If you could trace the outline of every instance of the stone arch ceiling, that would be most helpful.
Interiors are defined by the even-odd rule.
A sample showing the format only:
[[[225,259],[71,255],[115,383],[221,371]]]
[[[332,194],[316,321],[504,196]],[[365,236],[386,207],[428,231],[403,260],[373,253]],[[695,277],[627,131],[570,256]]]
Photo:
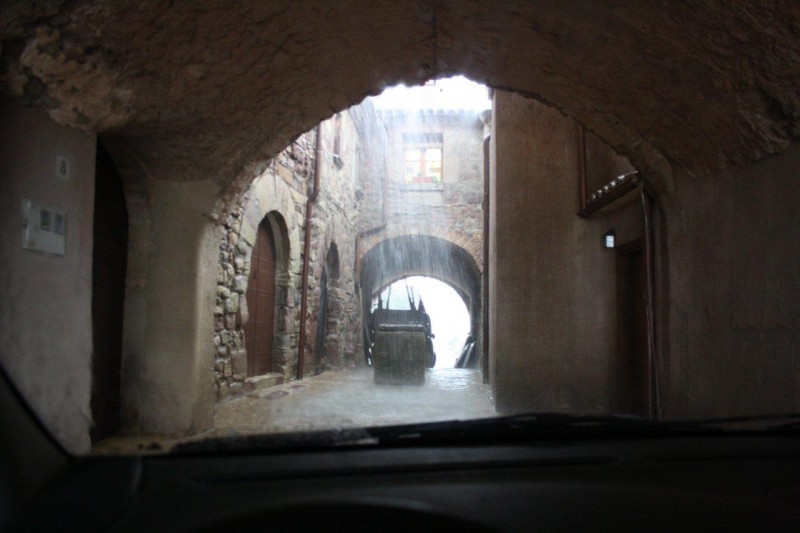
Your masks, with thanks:
[[[700,176],[776,154],[800,137],[800,3],[791,0],[621,1],[610,3],[585,0],[532,2],[519,0],[353,1],[304,0],[264,1],[44,0],[5,3],[0,12],[4,84],[7,90],[46,107],[57,122],[103,133],[123,172],[164,180],[213,179],[230,191],[245,184],[247,166],[275,154],[293,138],[335,112],[400,81],[418,83],[433,76],[461,73],[497,88],[513,90],[555,105],[593,130],[648,175],[668,185],[674,167]],[[437,40],[435,71],[432,36],[435,11]]]
[[[364,255],[358,275],[361,290],[367,295],[371,295],[374,291],[392,281],[408,276],[417,275],[436,278],[452,286],[470,297],[474,301],[478,303],[481,283],[481,273],[473,258],[468,251],[454,243],[438,237],[419,235],[408,235],[386,239],[375,245]]]

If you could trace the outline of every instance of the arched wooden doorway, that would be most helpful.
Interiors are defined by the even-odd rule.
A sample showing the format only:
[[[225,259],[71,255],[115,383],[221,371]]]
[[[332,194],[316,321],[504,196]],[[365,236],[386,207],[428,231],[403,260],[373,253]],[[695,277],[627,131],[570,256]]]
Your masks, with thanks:
[[[276,259],[275,239],[269,220],[265,217],[259,224],[256,241],[251,258],[251,265],[246,296],[249,318],[244,328],[247,357],[248,376],[261,375],[272,371],[273,364],[272,357],[275,303]]]

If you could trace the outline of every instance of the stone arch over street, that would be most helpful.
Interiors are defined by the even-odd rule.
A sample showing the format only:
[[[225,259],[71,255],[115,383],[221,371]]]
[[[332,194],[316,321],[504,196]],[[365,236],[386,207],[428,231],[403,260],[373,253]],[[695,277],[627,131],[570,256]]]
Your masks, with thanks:
[[[540,97],[589,127],[642,171],[668,185],[672,174],[669,160],[696,174],[756,160],[787,147],[799,98],[786,90],[796,82],[795,78],[770,76],[768,71],[784,63],[771,58],[779,50],[797,50],[797,42],[774,31],[768,39],[774,46],[751,48],[744,63],[733,45],[741,6],[712,3],[679,10],[669,6],[629,5],[623,12],[599,9],[591,2],[538,5],[515,1],[501,7],[489,2],[438,1],[435,20],[442,42],[433,42],[434,3],[406,0],[399,3],[338,7],[322,16],[310,17],[302,5],[249,3],[225,7],[225,17],[190,4],[163,9],[136,9],[137,3],[124,0],[102,10],[80,9],[87,1],[62,6],[58,17],[24,10],[4,32],[9,35],[30,37],[24,55],[11,58],[47,86],[52,117],[59,123],[109,132],[109,148],[124,173],[144,169],[153,179],[208,180],[227,186],[235,176],[242,191],[248,178],[241,168],[279,152],[294,137],[322,120],[386,86],[401,82],[420,84],[433,77],[461,73],[490,85]],[[753,10],[752,31],[764,35],[767,28],[788,28],[793,22],[778,6]],[[211,44],[237,51],[224,61],[210,54],[207,64],[192,63],[190,51]],[[118,58],[115,63],[67,59],[81,49]],[[83,89],[98,78],[114,89],[104,93]],[[232,46],[241,35],[263,35],[251,46]],[[158,72],[163,91],[152,91],[152,79],[135,73]],[[156,20],[168,30],[151,35],[141,30]],[[59,33],[59,24],[96,31]],[[711,31],[729,37],[710,44],[705,38]],[[37,98],[32,87],[14,86],[16,92]],[[605,68],[596,58],[612,58],[616,68]],[[354,25],[362,29],[356,35],[343,30]],[[636,83],[627,82],[625,73],[635,73]],[[689,116],[694,135],[685,135]],[[696,146],[696,137],[715,141]],[[180,49],[169,45],[172,40],[185,43]],[[313,73],[298,81],[295,72]],[[739,88],[742,78],[754,81]],[[270,19],[268,29],[258,23]],[[223,92],[236,97],[224,100]]]
[[[413,221],[402,220],[402,224],[391,224],[379,231],[366,236],[359,244],[359,254],[357,259],[359,266],[375,247],[397,238],[408,237],[427,239],[436,239],[448,242],[466,252],[471,258],[478,270],[482,270],[483,264],[483,236],[471,234],[452,229],[446,226],[431,226],[415,225]]]
[[[430,277],[442,281],[454,288],[464,301],[470,316],[470,328],[473,339],[481,335],[482,311],[481,289],[482,285],[481,272],[472,256],[463,248],[446,240],[428,235],[407,235],[390,238],[378,243],[365,253],[360,265],[358,276],[362,305],[362,324],[367,324],[373,296],[392,283],[405,277],[416,276]]]

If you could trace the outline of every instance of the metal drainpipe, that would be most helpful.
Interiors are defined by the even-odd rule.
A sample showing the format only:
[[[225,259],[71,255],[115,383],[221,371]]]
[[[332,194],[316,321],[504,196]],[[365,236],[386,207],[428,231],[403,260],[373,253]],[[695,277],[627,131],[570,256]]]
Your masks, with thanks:
[[[649,405],[648,414],[650,419],[660,419],[660,381],[658,373],[655,332],[655,274],[654,253],[655,239],[653,219],[653,199],[646,189],[646,184],[642,187],[641,196],[642,206],[644,214],[645,250],[646,303],[647,337],[647,355],[648,381],[647,385]]]
[[[305,225],[302,277],[300,320],[300,330],[298,342],[298,355],[297,380],[303,379],[306,340],[308,297],[308,279],[310,264],[310,251],[312,230],[311,225],[313,206],[317,199],[319,192],[319,185],[321,170],[322,155],[321,151],[321,123],[316,127],[315,152],[313,187],[306,204]]]
[[[483,208],[483,291],[483,303],[481,311],[483,323],[482,352],[482,374],[483,383],[490,383],[489,344],[489,290],[490,252],[489,248],[490,222],[490,201],[491,187],[490,178],[491,166],[490,153],[491,133],[485,137],[483,142],[484,160],[484,178],[483,191],[484,195]]]

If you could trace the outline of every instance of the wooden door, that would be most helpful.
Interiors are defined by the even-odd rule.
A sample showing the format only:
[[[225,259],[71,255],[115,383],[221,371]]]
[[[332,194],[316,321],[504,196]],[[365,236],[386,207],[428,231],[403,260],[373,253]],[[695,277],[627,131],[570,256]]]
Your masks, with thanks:
[[[650,389],[648,385],[650,378],[647,362],[647,304],[646,275],[643,248],[640,240],[618,248],[618,339],[620,379],[618,404],[621,411],[648,417],[650,410]]]
[[[256,243],[252,253],[251,266],[246,297],[249,314],[249,318],[244,328],[245,338],[245,344],[248,360],[248,376],[261,375],[272,371],[273,330],[274,326],[276,257],[274,240],[269,222],[265,219],[259,225]]]
[[[122,347],[125,283],[127,265],[128,219],[122,182],[113,162],[101,143],[97,144],[93,238],[92,303],[93,344],[91,410],[95,424],[89,433],[93,443],[118,433],[120,421],[120,377],[122,361]]]

